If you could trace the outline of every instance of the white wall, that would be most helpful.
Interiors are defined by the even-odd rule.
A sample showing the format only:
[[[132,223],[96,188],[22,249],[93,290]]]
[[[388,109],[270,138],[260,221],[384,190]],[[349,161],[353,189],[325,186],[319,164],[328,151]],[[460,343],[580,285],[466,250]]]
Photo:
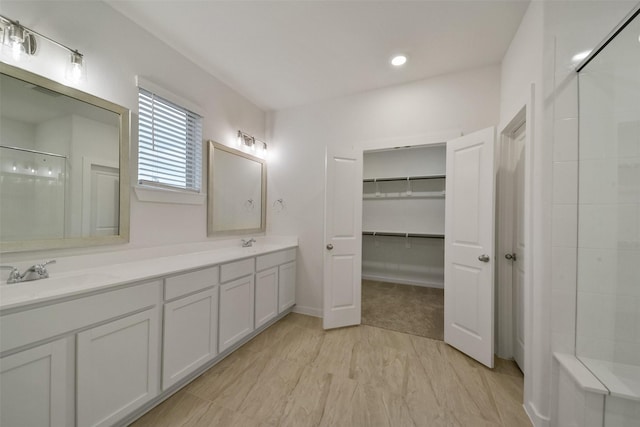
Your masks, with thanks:
[[[413,144],[445,139],[460,132],[467,133],[498,124],[500,81],[498,65],[478,69],[382,89],[292,109],[271,113],[268,120],[270,145],[268,203],[268,232],[276,234],[291,234],[299,236],[300,247],[297,273],[298,285],[297,292],[298,310],[320,315],[322,306],[323,258],[324,176],[325,150],[327,146],[353,146],[359,149],[369,149],[406,145],[397,142],[410,140]],[[277,212],[271,208],[274,201],[282,197],[287,209]]]
[[[67,1],[8,1],[0,2],[0,13],[83,53],[87,62],[88,80],[76,85],[79,89],[124,106],[137,113],[137,90],[134,76],[140,75],[199,106],[204,112],[203,137],[227,144],[234,143],[237,130],[241,129],[261,139],[265,136],[265,113],[215,78],[102,2],[96,1],[77,2]],[[99,251],[206,240],[206,205],[186,205],[140,202],[132,192],[131,199],[131,244],[90,250]],[[65,64],[68,60],[68,52],[42,40],[38,54],[27,61],[16,64],[6,55],[1,60],[64,83]],[[132,154],[138,149],[135,132],[132,136]],[[57,254],[87,253],[83,251],[62,251]],[[135,167],[132,167],[132,183],[136,180]],[[27,254],[12,259],[31,256]],[[48,256],[56,255],[48,251]],[[177,225],[176,218],[181,218]]]

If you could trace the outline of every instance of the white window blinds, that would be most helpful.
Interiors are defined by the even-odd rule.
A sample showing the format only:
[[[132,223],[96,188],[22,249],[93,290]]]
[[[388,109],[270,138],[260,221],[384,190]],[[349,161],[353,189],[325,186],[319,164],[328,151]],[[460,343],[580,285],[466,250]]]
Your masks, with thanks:
[[[138,177],[138,183],[172,187],[199,192],[201,187],[202,143],[202,117],[143,88],[139,88],[139,144]]]

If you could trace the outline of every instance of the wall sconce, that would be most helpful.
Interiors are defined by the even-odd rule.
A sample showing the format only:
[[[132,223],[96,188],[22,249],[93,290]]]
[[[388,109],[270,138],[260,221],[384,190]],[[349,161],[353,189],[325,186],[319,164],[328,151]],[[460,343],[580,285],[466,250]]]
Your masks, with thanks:
[[[71,82],[76,83],[82,80],[86,80],[86,66],[84,58],[81,53],[66,46],[29,28],[24,26],[19,22],[0,15],[0,43],[4,47],[11,49],[12,57],[15,61],[20,61],[24,56],[29,57],[35,55],[38,49],[38,37],[48,41],[57,46],[69,51],[71,55],[66,67],[65,77]]]
[[[258,156],[262,156],[266,155],[267,148],[267,144],[265,142],[258,140],[254,137],[248,134],[238,130],[237,137],[237,143],[239,147],[243,148],[245,147],[249,149],[253,152],[257,152]]]

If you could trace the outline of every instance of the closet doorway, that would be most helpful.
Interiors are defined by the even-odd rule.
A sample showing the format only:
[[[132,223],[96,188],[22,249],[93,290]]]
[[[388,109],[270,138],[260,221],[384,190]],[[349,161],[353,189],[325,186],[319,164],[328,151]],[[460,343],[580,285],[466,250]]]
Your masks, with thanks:
[[[367,280],[374,279],[380,291],[389,293],[399,286],[411,285],[444,290],[444,341],[490,368],[494,366],[495,311],[496,307],[494,275],[496,259],[505,259],[496,250],[496,156],[494,128],[488,128],[438,144],[364,152],[368,155],[392,156],[375,163],[364,172],[363,151],[343,148],[340,153],[328,149],[326,168],[324,288],[323,327],[328,329],[361,323],[362,276]],[[419,248],[436,256],[425,262],[424,257],[417,262],[405,251]],[[416,163],[421,167],[440,157],[440,170],[412,170],[407,167]],[[434,149],[445,147],[440,156],[431,153],[426,163],[413,149]],[[410,152],[400,163],[402,170],[394,169],[392,158]],[[390,249],[381,250],[381,238],[389,239]],[[525,225],[527,242],[531,231]],[[386,290],[383,283],[395,284]],[[369,209],[365,204],[374,204],[375,209]],[[430,245],[415,243],[433,241]],[[399,316],[405,310],[395,310]],[[387,306],[386,312],[395,312]],[[525,179],[531,171],[527,168]],[[444,243],[438,248],[438,240]]]
[[[423,145],[363,152],[362,276],[362,323],[369,325],[439,340],[444,340],[444,224],[445,216],[446,144]]]

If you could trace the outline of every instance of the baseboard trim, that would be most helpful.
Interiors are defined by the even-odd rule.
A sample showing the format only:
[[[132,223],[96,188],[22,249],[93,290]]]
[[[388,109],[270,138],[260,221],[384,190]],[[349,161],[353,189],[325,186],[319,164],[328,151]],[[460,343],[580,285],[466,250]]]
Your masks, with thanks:
[[[533,426],[538,427],[550,427],[550,418],[542,415],[535,407],[534,403],[530,401],[523,405],[525,412],[529,418]]]
[[[404,285],[410,285],[424,287],[443,289],[444,287],[444,283],[438,281],[418,280],[403,279],[403,278],[372,274],[362,274],[362,279],[367,280],[385,282]]]
[[[292,311],[295,313],[317,317],[322,318],[323,314],[322,309],[313,307],[305,306],[295,305]]]

